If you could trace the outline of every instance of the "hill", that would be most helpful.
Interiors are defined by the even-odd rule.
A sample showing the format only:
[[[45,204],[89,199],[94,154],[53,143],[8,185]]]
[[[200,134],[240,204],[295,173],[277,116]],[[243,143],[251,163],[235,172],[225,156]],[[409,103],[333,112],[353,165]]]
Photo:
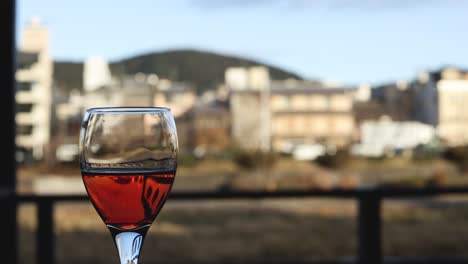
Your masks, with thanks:
[[[134,74],[138,72],[149,73],[156,73],[162,78],[178,81],[183,81],[192,83],[197,89],[199,93],[209,89],[214,89],[219,84],[224,82],[224,72],[226,68],[237,66],[247,66],[262,65],[269,68],[272,79],[284,79],[289,78],[302,79],[300,76],[279,68],[252,60],[243,58],[202,51],[190,50],[173,50],[175,51],[157,52],[135,56],[116,61],[110,63],[110,67],[111,71],[114,76],[121,76],[125,74]],[[67,90],[82,87],[82,77],[83,63],[79,62],[56,61],[54,67],[54,75],[57,85]]]
[[[53,76],[56,88],[61,89],[67,90],[69,91],[75,89],[82,89],[83,85],[83,62],[55,61],[54,64],[54,71]]]

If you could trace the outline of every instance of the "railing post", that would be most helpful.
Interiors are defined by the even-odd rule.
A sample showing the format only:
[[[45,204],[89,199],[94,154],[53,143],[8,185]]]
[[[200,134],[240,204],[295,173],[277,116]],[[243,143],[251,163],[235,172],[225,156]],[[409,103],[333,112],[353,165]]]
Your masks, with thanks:
[[[17,263],[17,225],[16,220],[17,216],[16,205],[16,198],[14,192],[0,188],[0,210],[2,214],[0,221],[0,225],[2,226],[2,241],[0,248],[0,256],[2,260],[1,263]]]
[[[38,226],[36,239],[37,255],[38,264],[55,264],[55,248],[54,219],[54,215],[53,200],[38,200],[37,212]]]
[[[381,198],[377,191],[370,191],[362,194],[359,198],[358,221],[359,250],[358,255],[359,263],[364,264],[380,264],[383,260],[382,254],[381,231]]]

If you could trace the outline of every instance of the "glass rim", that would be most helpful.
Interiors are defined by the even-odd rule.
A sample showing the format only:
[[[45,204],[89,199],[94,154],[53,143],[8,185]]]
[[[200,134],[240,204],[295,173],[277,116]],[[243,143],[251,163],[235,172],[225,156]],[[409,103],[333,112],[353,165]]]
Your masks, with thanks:
[[[98,114],[102,113],[103,114],[107,113],[112,114],[112,113],[116,114],[127,113],[144,113],[165,112],[171,112],[171,109],[166,107],[140,107],[134,106],[130,107],[124,106],[120,106],[122,107],[95,107],[86,109],[86,113],[91,114]]]

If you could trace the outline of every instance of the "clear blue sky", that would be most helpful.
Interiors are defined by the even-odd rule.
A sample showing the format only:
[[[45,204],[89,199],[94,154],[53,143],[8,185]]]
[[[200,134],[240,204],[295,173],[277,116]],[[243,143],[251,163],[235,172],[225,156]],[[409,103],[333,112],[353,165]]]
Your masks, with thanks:
[[[454,0],[427,1],[419,0],[172,0],[89,0],[71,1],[49,0],[19,0],[17,24],[19,29],[24,26],[30,17],[36,15],[50,28],[53,58],[80,60],[92,55],[100,55],[112,60],[149,51],[157,51],[179,48],[193,48],[242,56],[273,64],[300,74],[307,78],[330,80],[351,84],[367,82],[376,83],[411,78],[420,70],[437,68],[447,64],[468,67],[468,0]]]

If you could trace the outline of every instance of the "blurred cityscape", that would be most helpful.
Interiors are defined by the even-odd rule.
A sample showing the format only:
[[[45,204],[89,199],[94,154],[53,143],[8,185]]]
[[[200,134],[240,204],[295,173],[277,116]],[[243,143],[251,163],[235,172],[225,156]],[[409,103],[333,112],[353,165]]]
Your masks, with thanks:
[[[160,77],[158,72],[112,75],[108,62],[100,57],[90,57],[85,61],[81,71],[76,72],[82,80],[82,86],[67,90],[61,87],[68,84],[54,80],[54,64],[51,54],[48,29],[40,23],[39,19],[34,19],[23,29],[18,57],[17,86],[17,159],[21,164],[44,160],[49,164],[77,161],[79,129],[84,110],[91,107],[118,106],[163,106],[172,109],[178,128],[182,156],[192,155],[199,159],[209,155],[221,155],[229,149],[280,153],[298,160],[313,160],[324,155],[332,155],[344,149],[354,156],[380,158],[401,155],[409,158],[417,154],[426,155],[446,147],[461,146],[468,143],[468,112],[463,107],[468,101],[468,72],[455,67],[445,67],[433,71],[421,72],[412,80],[401,80],[372,87],[366,84],[354,87],[297,78],[273,79],[267,66],[227,67],[224,73],[224,80],[211,89],[196,87],[193,83],[176,81]]]
[[[71,194],[84,192],[78,165],[78,141],[83,114],[87,108],[113,106],[161,106],[171,108],[177,124],[180,150],[178,171],[174,189],[178,190],[285,189],[318,188],[322,189],[376,186],[410,186],[425,187],[468,184],[468,114],[468,71],[458,67],[448,66],[417,73],[413,78],[374,85],[364,84],[353,86],[317,80],[307,80],[287,71],[252,61],[199,51],[179,51],[135,56],[121,61],[108,62],[105,58],[97,56],[89,57],[83,62],[58,62],[53,60],[48,28],[35,17],[22,30],[17,57],[16,117],[18,176],[18,191],[22,192]],[[158,249],[143,253],[156,260],[272,259],[293,257],[298,259],[346,257],[354,254],[355,242],[348,239],[349,233],[355,232],[356,224],[350,220],[357,210],[355,204],[348,201],[302,199],[266,201],[200,202],[195,210],[190,202],[172,205],[160,217],[155,231],[159,236],[149,236],[147,245]],[[385,250],[387,255],[467,255],[463,241],[468,241],[468,229],[458,229],[466,220],[460,203],[443,199],[416,203],[386,202]],[[90,205],[65,204],[56,211],[59,260],[64,263],[107,262],[112,245],[100,220]],[[19,242],[32,240],[34,209],[25,206],[19,211],[22,233]],[[21,257],[27,263],[33,255],[27,247]],[[179,68],[168,65],[171,59],[184,61]],[[99,251],[88,240],[102,241]],[[246,250],[247,242],[253,245]]]

